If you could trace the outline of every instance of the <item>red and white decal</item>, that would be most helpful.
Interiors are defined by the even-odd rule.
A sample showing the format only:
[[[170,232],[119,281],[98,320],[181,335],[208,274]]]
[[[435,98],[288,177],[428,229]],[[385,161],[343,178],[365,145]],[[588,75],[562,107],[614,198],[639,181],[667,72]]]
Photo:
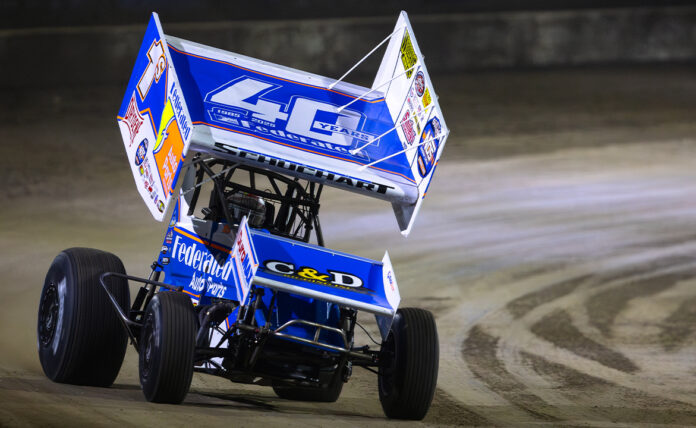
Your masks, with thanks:
[[[417,134],[414,128],[413,123],[410,119],[410,112],[407,110],[402,119],[401,124],[402,130],[407,141],[408,145],[412,145],[414,141]]]
[[[235,262],[238,284],[238,293],[240,304],[244,304],[249,291],[250,287],[259,265],[255,250],[251,239],[246,216],[244,216],[242,221],[239,226],[232,252]]]
[[[140,115],[135,97],[135,93],[134,92],[128,105],[126,114],[124,118],[124,122],[128,128],[130,139],[129,147],[131,147],[145,119]]]

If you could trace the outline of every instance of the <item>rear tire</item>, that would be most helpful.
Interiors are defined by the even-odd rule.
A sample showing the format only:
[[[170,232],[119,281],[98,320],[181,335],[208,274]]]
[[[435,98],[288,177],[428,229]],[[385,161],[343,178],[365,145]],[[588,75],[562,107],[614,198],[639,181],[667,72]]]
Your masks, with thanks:
[[[193,374],[195,345],[197,329],[197,321],[191,300],[186,294],[179,292],[161,292],[156,294],[146,308],[140,342],[139,369],[141,386],[146,399],[151,402],[177,404],[182,402],[189,390]]]
[[[126,273],[121,260],[113,254],[98,250],[85,248],[71,248],[63,251],[53,261],[46,276],[39,305],[37,336],[39,358],[45,375],[54,382],[105,387],[110,386],[118,375],[127,347],[127,334],[111,302],[99,281],[100,275],[105,272]],[[129,311],[130,297],[127,279],[111,277],[104,281],[124,312]]]
[[[439,346],[436,326],[433,316],[429,311],[417,308],[404,308],[398,310],[388,336],[382,346],[379,369],[379,398],[386,416],[390,418],[399,419],[420,420],[424,418],[432,402],[436,387],[439,361]]]

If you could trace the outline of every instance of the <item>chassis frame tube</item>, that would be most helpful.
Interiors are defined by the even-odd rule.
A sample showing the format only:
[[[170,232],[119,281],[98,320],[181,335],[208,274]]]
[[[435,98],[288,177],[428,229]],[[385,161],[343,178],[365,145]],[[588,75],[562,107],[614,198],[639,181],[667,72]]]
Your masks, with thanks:
[[[106,285],[105,280],[107,278],[113,276],[129,280],[153,285],[173,291],[181,291],[183,287],[177,287],[161,282],[128,275],[115,272],[106,272],[99,276],[100,283],[110,300],[130,338],[132,343],[139,353],[138,339],[135,336],[131,328],[133,326],[141,328],[142,324],[132,320],[127,316],[119,305],[115,298]]]
[[[268,331],[268,334],[278,337],[297,341],[321,347],[330,350],[342,353],[347,357],[363,360],[374,360],[371,354],[356,352],[349,348],[346,335],[342,330],[332,327],[304,320],[296,319],[287,322],[276,329]],[[163,288],[173,291],[180,292],[183,290],[183,286],[175,286],[157,281],[113,272],[104,272],[99,279],[100,283],[110,300],[130,338],[132,343],[139,353],[138,341],[130,326],[141,328],[142,324],[131,320],[124,312],[106,285],[105,279],[111,276],[122,278]],[[296,324],[302,324],[316,328],[315,336],[314,340],[304,338],[280,332],[288,327]],[[318,334],[320,330],[325,330],[340,334],[345,345],[345,348],[320,342],[318,340]],[[262,328],[237,323],[231,327],[230,330],[236,329],[258,333]],[[258,282],[261,285],[266,285],[260,280],[267,281],[262,278],[255,278],[254,282]],[[283,291],[291,291],[275,286],[271,286],[272,288],[279,289]],[[333,301],[336,303],[352,306],[341,301]],[[284,284],[272,280],[273,284],[277,283],[282,285]],[[324,297],[325,293],[317,293]],[[287,286],[290,287],[297,288],[301,287]],[[341,299],[334,296],[335,299]]]

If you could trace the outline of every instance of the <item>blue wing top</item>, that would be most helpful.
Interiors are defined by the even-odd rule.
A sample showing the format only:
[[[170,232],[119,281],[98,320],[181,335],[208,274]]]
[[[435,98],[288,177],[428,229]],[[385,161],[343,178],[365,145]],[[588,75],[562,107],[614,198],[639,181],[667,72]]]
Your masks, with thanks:
[[[190,142],[193,150],[254,165],[357,192],[392,202],[402,232],[408,233],[442,150],[446,129],[433,88],[406,15],[402,12],[372,89],[365,88],[161,34],[148,29],[121,111],[125,115],[132,94],[145,82],[153,81],[156,88],[161,80],[150,78],[159,72],[173,83],[163,85],[164,107],[153,105],[153,137],[158,145],[163,138],[158,135],[158,117],[164,118],[168,111],[166,101],[170,100],[181,138],[185,149],[178,159],[184,159]],[[161,50],[165,64],[158,65],[158,59],[153,59]],[[180,102],[173,98],[178,87],[182,94]],[[165,195],[171,182],[164,180]]]

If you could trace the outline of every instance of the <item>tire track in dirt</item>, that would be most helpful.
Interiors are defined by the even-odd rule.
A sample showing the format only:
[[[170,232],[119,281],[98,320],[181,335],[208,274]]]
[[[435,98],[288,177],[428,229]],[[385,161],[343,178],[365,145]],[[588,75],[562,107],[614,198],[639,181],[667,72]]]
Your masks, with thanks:
[[[526,294],[507,303],[506,308],[512,314],[514,318],[520,318],[535,308],[542,305],[556,300],[573,292],[577,287],[591,279],[592,275],[588,274],[542,288],[542,289]]]
[[[571,400],[579,408],[592,409],[586,413],[587,419],[594,419],[600,421],[609,421],[613,423],[648,424],[656,424],[675,423],[692,425],[696,424],[696,407],[679,401],[671,400],[650,394],[643,391],[616,385],[606,380],[580,372],[565,365],[552,362],[540,356],[527,352],[521,351],[522,358],[541,376],[550,380],[558,386],[557,391]],[[616,402],[622,403],[622,406],[615,406]]]
[[[652,296],[673,287],[680,281],[691,279],[696,276],[696,271],[691,269],[685,272],[681,271],[658,276],[631,281],[618,287],[599,292],[590,297],[585,303],[585,307],[588,314],[591,325],[598,329],[606,337],[611,337],[611,328],[618,314],[625,309],[630,300],[641,297]]]
[[[696,332],[696,296],[683,301],[678,308],[664,320],[661,327],[661,331],[659,335],[659,339],[663,347],[667,351],[676,351],[683,346],[687,339]]]
[[[536,419],[548,422],[556,422],[562,420],[555,414],[555,409],[536,395],[530,392],[526,386],[505,369],[505,365],[496,357],[499,338],[486,333],[479,325],[472,327],[462,347],[462,356],[476,377],[488,385],[491,390],[499,394],[515,406],[528,413]]]
[[[628,373],[634,373],[640,368],[624,355],[605,346],[585,336],[578,328],[573,325],[570,315],[566,311],[558,310],[541,319],[531,327],[531,331],[538,336],[558,346],[569,350],[579,356],[593,360],[608,367]]]
[[[604,272],[588,274],[565,280],[542,288],[514,299],[506,304],[507,310],[516,318],[520,318],[537,307],[551,302],[572,293],[578,286],[589,282],[591,287],[604,284],[631,276],[632,277],[644,275],[660,270],[694,262],[694,258],[683,256],[668,256],[651,260],[649,263],[644,263],[638,266],[633,265],[626,267],[618,268]],[[518,276],[518,281],[524,278]]]
[[[461,425],[476,426],[489,426],[494,425],[491,421],[482,415],[466,406],[443,390],[439,388],[435,391],[435,396],[433,400],[434,404],[429,411],[424,422],[457,426]]]
[[[582,325],[574,325],[571,315],[564,309],[570,298],[573,306],[587,309],[589,300],[614,295],[610,305],[603,306],[612,322],[633,298],[657,295],[673,287],[680,282],[694,277],[694,258],[683,255],[685,248],[676,248],[676,254],[668,249],[666,254],[646,254],[633,260],[617,261],[618,267],[601,269],[596,273],[576,275],[512,299],[503,308],[516,320],[527,323],[526,315],[535,312],[534,322],[528,325],[529,331],[554,346],[568,350],[581,358],[593,361],[628,375],[638,373],[641,369],[629,357],[613,347],[612,342],[599,342],[584,334]],[[519,375],[525,371],[504,352],[500,352],[501,341],[511,339],[486,332],[486,326],[496,317],[494,312],[479,320],[470,328],[468,336],[462,342],[461,356],[475,377],[514,406],[523,410],[540,422],[569,422],[582,412],[567,405],[544,399],[549,396],[534,386],[536,380]],[[641,416],[654,423],[672,421],[692,423],[696,407],[635,388],[617,384],[609,377],[598,377],[540,357],[533,369],[541,376],[539,365],[548,362],[556,372],[562,371],[559,366],[569,370],[568,379],[581,379],[586,387],[611,391],[635,402],[627,407],[600,411],[595,420],[641,422]],[[665,327],[681,326],[681,330],[674,333],[676,342],[685,340],[696,328],[689,328],[688,321],[696,318],[692,305],[696,303],[695,299],[681,304],[677,310],[665,319]],[[581,393],[572,382],[561,382],[559,377],[544,376],[545,381],[554,384],[569,397]],[[646,403],[657,399],[664,403],[665,408],[675,408],[675,418],[670,417],[668,411],[650,410]],[[532,366],[528,354],[534,350],[523,346],[517,350],[523,363]],[[519,275],[514,281],[528,280],[529,276]],[[627,291],[636,284],[649,286]],[[540,269],[540,272],[553,272],[553,269]],[[666,341],[667,333],[663,331],[662,340]],[[545,313],[536,311],[543,306]]]

